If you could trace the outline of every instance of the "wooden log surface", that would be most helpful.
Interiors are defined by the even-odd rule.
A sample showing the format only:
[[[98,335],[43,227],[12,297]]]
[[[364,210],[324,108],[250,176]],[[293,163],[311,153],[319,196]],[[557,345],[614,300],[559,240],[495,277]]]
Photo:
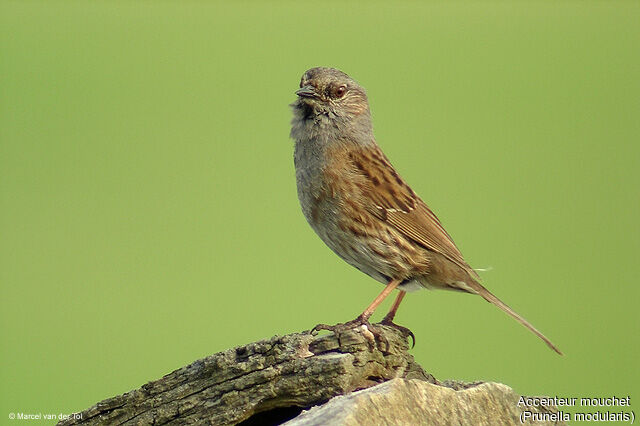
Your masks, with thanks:
[[[329,423],[333,425],[423,424],[428,425],[526,424],[547,425],[565,424],[553,407],[536,407],[526,413],[517,403],[519,396],[508,386],[496,383],[446,381],[440,382],[418,365],[409,351],[407,339],[398,329],[375,324],[376,337],[364,326],[336,334],[313,335],[307,331],[272,338],[237,347],[203,358],[132,391],[103,401],[58,424],[66,425],[257,425],[319,426]],[[532,421],[534,413],[541,421]]]
[[[277,336],[224,351],[196,361],[140,388],[100,402],[76,416],[81,418],[64,420],[60,425],[111,424],[133,425],[152,424],[236,424],[260,413],[275,411],[271,415],[289,416],[305,408],[324,403],[333,397],[369,387],[394,378],[415,378],[437,383],[435,379],[421,368],[409,353],[407,339],[395,328],[376,325],[381,334],[377,339],[365,327],[349,330],[339,334],[313,335],[308,332]]]

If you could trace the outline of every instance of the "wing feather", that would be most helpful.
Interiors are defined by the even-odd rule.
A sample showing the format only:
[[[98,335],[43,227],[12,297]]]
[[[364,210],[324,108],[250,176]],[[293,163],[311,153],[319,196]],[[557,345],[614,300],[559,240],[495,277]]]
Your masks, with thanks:
[[[382,151],[377,146],[375,150],[354,150],[349,153],[349,157],[354,167],[365,179],[365,184],[361,188],[364,193],[363,200],[371,202],[365,207],[375,216],[391,225],[402,234],[429,250],[440,254],[469,272],[475,278],[479,277],[466,262],[450,235],[446,231],[437,217],[413,191],[397,173]]]

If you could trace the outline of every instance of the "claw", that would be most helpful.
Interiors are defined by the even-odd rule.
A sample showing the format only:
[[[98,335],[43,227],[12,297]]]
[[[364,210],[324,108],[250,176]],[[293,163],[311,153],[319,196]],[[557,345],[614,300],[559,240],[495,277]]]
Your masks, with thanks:
[[[376,339],[386,344],[388,349],[389,344],[386,338],[366,319],[362,315],[351,321],[334,325],[318,324],[311,330],[311,333],[317,333],[318,330],[325,330],[334,332],[337,335],[345,331],[361,327],[363,327],[362,333],[369,343],[370,343],[371,349],[375,348],[375,343]]]
[[[318,324],[312,328],[310,332],[311,332],[312,335],[316,335],[317,334],[319,330],[325,330],[334,331],[332,328],[336,326],[332,326],[325,324],[321,324]]]
[[[411,337],[412,341],[412,345],[411,348],[413,349],[415,346],[415,341],[416,341],[414,333],[409,329],[405,327],[396,324],[391,320],[385,318],[378,324],[385,325],[391,327],[392,327],[398,330],[406,337]]]

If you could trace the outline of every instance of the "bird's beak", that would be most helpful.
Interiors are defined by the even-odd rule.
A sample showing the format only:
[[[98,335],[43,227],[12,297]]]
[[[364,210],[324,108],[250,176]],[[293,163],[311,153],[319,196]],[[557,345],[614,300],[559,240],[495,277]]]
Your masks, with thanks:
[[[310,98],[315,98],[319,96],[316,92],[314,87],[310,85],[308,85],[301,88],[295,92],[295,94],[301,97]]]

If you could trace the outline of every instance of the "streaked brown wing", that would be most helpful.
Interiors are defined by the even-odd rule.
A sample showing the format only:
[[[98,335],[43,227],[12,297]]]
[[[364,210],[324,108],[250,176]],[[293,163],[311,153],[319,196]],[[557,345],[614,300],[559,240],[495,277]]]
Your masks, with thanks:
[[[372,204],[366,208],[380,219],[390,224],[402,234],[420,244],[429,250],[439,253],[468,271],[475,277],[478,276],[466,262],[450,236],[445,230],[436,216],[402,179],[397,173],[382,151],[377,146],[375,150],[354,150],[349,153],[350,159],[357,171],[363,175],[368,184],[361,188],[366,194],[366,199],[371,200]]]

